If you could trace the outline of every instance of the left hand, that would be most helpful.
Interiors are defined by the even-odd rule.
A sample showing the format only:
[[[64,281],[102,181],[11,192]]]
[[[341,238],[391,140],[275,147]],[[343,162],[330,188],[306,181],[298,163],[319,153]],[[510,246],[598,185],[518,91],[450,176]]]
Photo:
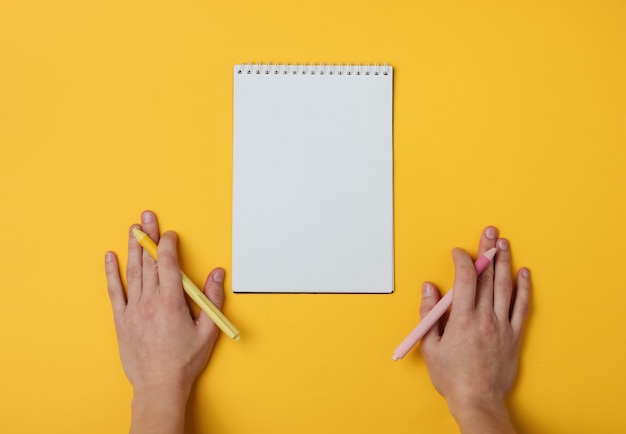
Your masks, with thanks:
[[[177,253],[177,235],[173,232],[166,232],[159,241],[159,228],[154,214],[146,210],[142,215],[142,226],[136,225],[149,235],[158,245],[158,263],[142,248],[134,237],[131,228],[128,244],[128,263],[126,271],[128,286],[127,297],[122,283],[117,258],[112,252],[107,252],[105,265],[109,295],[111,300],[123,368],[135,391],[135,395],[155,391],[166,391],[187,396],[194,381],[205,367],[219,332],[214,323],[202,311],[197,319],[193,318],[186,301],[182,285]],[[204,287],[205,294],[219,309],[222,305],[223,293],[224,269],[216,268],[209,274]]]

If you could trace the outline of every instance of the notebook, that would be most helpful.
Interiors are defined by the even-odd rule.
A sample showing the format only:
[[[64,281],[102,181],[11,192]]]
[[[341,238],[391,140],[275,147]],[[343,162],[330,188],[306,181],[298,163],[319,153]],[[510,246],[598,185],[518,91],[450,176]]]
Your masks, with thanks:
[[[393,68],[387,65],[292,65],[243,64],[234,66],[233,178],[232,231],[232,287],[234,292],[263,293],[391,293],[394,288],[393,215]]]

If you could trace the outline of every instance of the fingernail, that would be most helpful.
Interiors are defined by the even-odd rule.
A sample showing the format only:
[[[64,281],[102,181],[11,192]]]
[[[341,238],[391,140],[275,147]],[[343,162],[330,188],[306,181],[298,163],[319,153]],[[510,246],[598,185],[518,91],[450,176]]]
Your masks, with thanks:
[[[529,269],[525,268],[524,267],[521,271],[521,273],[524,278],[528,278],[530,277],[530,273]]]
[[[106,263],[110,263],[113,262],[115,255],[111,252],[106,252],[105,257],[105,261]]]
[[[507,240],[502,238],[497,241],[497,246],[500,250],[505,251],[509,249],[509,244]]]
[[[497,238],[497,229],[493,227],[488,227],[486,230],[485,234],[487,238],[492,240]]]
[[[424,282],[422,286],[422,296],[426,297],[428,296],[432,296],[434,292],[433,288],[432,287],[428,282]]]
[[[214,282],[219,283],[223,283],[224,281],[225,274],[223,269],[219,269],[213,274],[213,278]]]
[[[142,221],[142,223],[151,223],[155,221],[155,217],[153,213],[149,211],[144,211],[146,212],[143,212],[141,217]]]

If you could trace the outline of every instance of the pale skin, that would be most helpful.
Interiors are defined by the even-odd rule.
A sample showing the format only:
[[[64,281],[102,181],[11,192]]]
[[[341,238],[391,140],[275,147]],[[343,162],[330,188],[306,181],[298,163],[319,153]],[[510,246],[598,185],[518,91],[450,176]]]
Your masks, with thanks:
[[[176,248],[178,239],[174,232],[165,232],[161,238],[156,218],[152,212],[143,212],[141,225],[134,225],[148,234],[158,245],[159,264],[144,251],[130,231],[128,240],[127,293],[122,283],[118,261],[114,253],[108,251],[105,257],[105,269],[122,364],[125,372],[133,387],[132,415],[130,433],[171,434],[184,432],[185,409],[192,385],[206,365],[219,332],[213,322],[202,312],[196,320],[192,315],[183,292]],[[204,286],[204,293],[220,309],[224,297],[223,292],[224,270],[216,267],[209,275]]]
[[[433,385],[445,398],[451,413],[457,422],[463,434],[515,433],[504,400],[509,393],[516,377],[522,333],[528,312],[531,285],[529,270],[523,267],[516,273],[516,282],[512,279],[510,242],[503,238],[498,238],[498,230],[488,226],[483,232],[479,245],[479,255],[493,247],[498,249],[493,263],[477,278],[472,259],[462,249],[453,249],[452,255],[455,266],[454,299],[447,321],[440,321],[439,327],[433,327],[422,340],[421,349]],[[430,282],[425,282],[422,288],[423,295],[420,311],[422,317],[428,313],[441,297],[440,292]]]
[[[108,251],[105,257],[105,270],[123,368],[133,387],[131,434],[179,434],[184,432],[185,409],[192,385],[207,363],[220,330],[203,312],[195,319],[188,306],[182,286],[177,253],[177,235],[173,232],[165,232],[160,238],[157,220],[152,212],[144,211],[139,227],[158,244],[158,264],[141,247],[130,231],[128,240],[127,291],[122,282],[118,260],[114,253]],[[444,397],[463,434],[514,433],[505,402],[516,375],[522,333],[528,310],[531,285],[528,268],[519,269],[515,281],[511,278],[511,251],[509,241],[498,237],[497,228],[489,227],[482,232],[478,255],[495,246],[498,251],[493,263],[477,279],[471,257],[459,248],[452,251],[455,268],[454,299],[449,317],[431,330],[422,340],[421,349],[433,385]],[[222,307],[224,270],[216,267],[210,273],[204,286],[204,293],[218,308]],[[442,296],[432,283],[425,282],[422,288],[421,317],[427,314]]]

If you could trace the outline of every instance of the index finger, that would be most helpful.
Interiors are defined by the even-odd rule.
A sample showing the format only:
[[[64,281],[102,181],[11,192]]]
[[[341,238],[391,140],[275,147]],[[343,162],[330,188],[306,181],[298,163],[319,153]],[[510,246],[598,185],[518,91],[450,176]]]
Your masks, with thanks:
[[[511,253],[509,241],[503,238],[497,241],[498,247],[498,251],[495,263],[494,298],[493,308],[497,318],[504,322],[508,322],[509,318],[511,301],[513,294],[513,285],[511,277]]]
[[[179,267],[177,251],[177,236],[175,232],[169,231],[162,235],[158,247],[158,262],[159,290],[163,295],[168,296],[180,297],[184,302],[181,271]]]
[[[472,259],[463,249],[455,248],[452,252],[453,259],[455,267],[455,274],[452,310],[458,310],[465,311],[474,310],[476,301],[476,290],[477,282],[476,271]]]
[[[491,261],[487,267],[477,278],[477,297],[476,306],[480,308],[491,309],[493,308],[494,288],[493,289],[494,269],[493,261]],[[496,242],[498,235],[498,229],[492,226],[489,226],[484,229],[480,239],[478,251],[478,257],[497,245]]]

